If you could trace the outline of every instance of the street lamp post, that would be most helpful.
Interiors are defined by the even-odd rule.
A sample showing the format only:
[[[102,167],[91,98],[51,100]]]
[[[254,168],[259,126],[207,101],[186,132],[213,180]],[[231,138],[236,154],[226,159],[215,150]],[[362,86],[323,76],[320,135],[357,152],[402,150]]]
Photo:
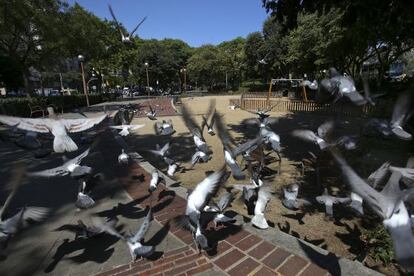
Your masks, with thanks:
[[[148,62],[146,62],[144,63],[146,70],[147,86],[148,92],[148,96],[150,96],[149,81],[148,66],[149,66]]]
[[[186,93],[186,68],[182,68],[180,71],[184,74],[184,93]]]
[[[83,89],[86,99],[87,106],[89,107],[89,101],[87,89],[85,77],[84,70],[84,64],[83,66],[84,56],[82,55],[78,55],[78,60],[80,61],[81,71],[82,78],[83,84]]]

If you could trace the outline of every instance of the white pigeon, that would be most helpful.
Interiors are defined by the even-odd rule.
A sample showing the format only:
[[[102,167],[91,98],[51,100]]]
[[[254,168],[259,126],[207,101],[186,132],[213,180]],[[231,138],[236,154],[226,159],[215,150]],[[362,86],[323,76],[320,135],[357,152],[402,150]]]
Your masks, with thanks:
[[[158,171],[156,170],[154,170],[151,175],[151,178],[148,191],[151,193],[155,191],[157,188],[158,184],[160,180],[160,176]]]
[[[136,130],[141,128],[145,126],[145,124],[140,124],[136,125],[124,125],[114,126],[110,126],[110,128],[115,129],[120,129],[119,135],[124,136],[126,136],[130,134],[129,130]]]
[[[73,177],[74,176],[79,176],[87,174],[91,174],[92,168],[87,166],[81,166],[80,164],[85,157],[89,154],[90,148],[88,148],[88,149],[78,156],[65,162],[61,166],[50,169],[45,170],[36,172],[29,172],[26,174],[30,176],[41,177],[47,177],[64,176],[69,174]]]
[[[178,164],[177,163],[173,163],[169,165],[168,168],[167,172],[168,176],[173,177],[178,167]]]
[[[54,151],[59,153],[76,151],[78,147],[73,140],[69,137],[68,133],[75,133],[85,131],[102,122],[108,115],[104,115],[92,118],[68,119],[58,118],[51,107],[48,106],[49,118],[25,118],[2,115],[0,115],[0,122],[11,126],[15,126],[20,129],[42,133],[52,133],[54,136],[53,147]]]
[[[259,190],[257,199],[254,211],[254,216],[251,221],[252,225],[253,225],[260,229],[267,229],[269,226],[264,215],[265,209],[267,204],[270,200],[271,196],[270,192],[265,188],[261,187]]]

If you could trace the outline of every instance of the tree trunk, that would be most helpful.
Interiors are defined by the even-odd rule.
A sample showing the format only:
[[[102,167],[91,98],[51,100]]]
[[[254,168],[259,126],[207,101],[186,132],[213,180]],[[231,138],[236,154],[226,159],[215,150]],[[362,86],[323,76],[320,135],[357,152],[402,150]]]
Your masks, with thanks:
[[[32,96],[33,92],[33,87],[31,82],[29,78],[30,74],[29,70],[23,69],[22,75],[24,83],[24,87],[26,92],[26,96],[30,98]]]

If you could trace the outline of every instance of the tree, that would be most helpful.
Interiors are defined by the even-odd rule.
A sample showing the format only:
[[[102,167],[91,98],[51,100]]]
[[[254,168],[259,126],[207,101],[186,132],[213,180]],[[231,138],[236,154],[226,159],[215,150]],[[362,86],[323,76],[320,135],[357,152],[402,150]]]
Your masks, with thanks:
[[[228,63],[226,66],[227,71],[226,72],[228,84],[232,90],[237,90],[243,78],[243,73],[245,69],[245,52],[244,54],[245,39],[240,37],[229,41],[222,42],[218,46],[219,50],[223,52],[223,56],[227,59],[226,63]]]
[[[244,49],[245,53],[246,71],[246,76],[249,78],[258,78],[261,76],[259,72],[259,66],[258,61],[264,57],[266,53],[263,52],[264,38],[260,32],[253,32],[247,36]]]
[[[32,93],[29,67],[39,67],[59,56],[60,50],[60,39],[61,35],[59,26],[62,26],[61,18],[63,5],[60,1],[52,0],[0,0],[0,56],[7,58],[10,63],[21,75],[27,92]]]

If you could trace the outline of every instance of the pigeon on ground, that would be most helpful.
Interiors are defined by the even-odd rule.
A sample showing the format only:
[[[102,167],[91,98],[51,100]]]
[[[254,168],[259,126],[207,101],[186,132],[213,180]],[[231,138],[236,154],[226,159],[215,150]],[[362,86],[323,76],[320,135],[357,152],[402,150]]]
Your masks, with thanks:
[[[143,245],[143,242],[144,238],[150,227],[152,218],[152,212],[151,208],[148,208],[148,210],[147,214],[138,231],[132,236],[126,237],[126,241],[128,246],[132,261],[136,260],[138,257],[141,258],[146,258],[152,255],[155,251],[155,246]]]
[[[110,13],[115,23],[116,27],[119,31],[121,35],[121,39],[123,43],[132,43],[131,36],[132,38],[134,34],[140,26],[146,19],[148,17],[144,17],[138,24],[130,33],[124,34],[123,30],[120,25],[116,18],[114,13],[110,5],[108,5]]]
[[[161,179],[161,178],[158,171],[156,170],[154,170],[151,174],[151,178],[148,191],[151,193],[155,191],[156,190],[159,183]]]
[[[325,187],[324,192],[322,195],[316,197],[316,201],[321,204],[325,205],[325,211],[327,216],[333,217],[333,205],[336,204],[347,204],[351,203],[351,199],[349,197],[345,197],[341,198],[340,197],[336,197],[329,195],[328,191]]]
[[[282,203],[286,208],[292,210],[296,210],[300,209],[304,206],[306,206],[311,204],[309,200],[303,199],[299,199],[297,198],[299,191],[299,185],[295,183],[283,188],[284,196]]]
[[[252,225],[260,229],[267,229],[269,226],[265,217],[264,214],[267,203],[271,200],[271,195],[267,187],[263,186],[259,188],[258,195],[254,211],[254,216],[251,221]]]
[[[121,154],[118,155],[118,163],[121,164],[128,164],[129,162],[129,156],[125,151],[124,149],[121,149]]]
[[[120,129],[119,135],[124,136],[126,136],[130,134],[129,130],[136,130],[141,128],[145,126],[145,124],[140,124],[136,125],[124,125],[114,126],[110,126],[110,128],[115,129]]]
[[[239,104],[230,104],[229,107],[229,109],[234,110],[241,107],[240,106]]]
[[[393,241],[394,252],[397,260],[402,267],[409,272],[414,272],[414,238],[410,224],[410,218],[404,202],[405,201],[413,198],[414,194],[414,189],[401,190],[399,184],[401,177],[400,172],[393,172],[384,188],[379,192],[370,186],[361,178],[354,171],[348,164],[340,152],[333,147],[330,151],[336,162],[339,166],[343,174],[346,181],[354,193],[358,194],[377,215],[383,220],[383,224],[390,234]]]
[[[220,198],[218,203],[216,205],[214,202],[210,202],[210,205],[205,206],[204,211],[209,212],[214,212],[216,213],[213,220],[217,229],[218,224],[233,223],[237,220],[234,219],[229,217],[224,214],[225,210],[229,207],[234,198],[233,194],[229,193],[224,193]]]
[[[51,132],[54,136],[53,147],[54,151],[59,153],[75,151],[79,148],[72,139],[68,136],[68,132],[73,133],[85,131],[102,122],[108,115],[104,115],[92,118],[72,119],[68,119],[58,118],[50,106],[48,109],[49,114],[49,118],[24,118],[2,115],[0,115],[0,122],[11,126],[15,126],[20,129],[42,133],[47,133]]]
[[[172,120],[171,119],[167,121],[163,120],[161,124],[161,122],[156,122],[154,125],[155,133],[158,135],[171,135],[175,133],[175,129],[174,131]]]
[[[208,159],[209,161],[211,157],[202,151],[196,151],[193,155],[191,159],[191,169],[199,162],[208,162]]]
[[[28,172],[27,174],[28,176],[43,177],[48,177],[65,176],[69,174],[72,177],[79,177],[84,175],[91,174],[93,168],[86,166],[80,165],[83,159],[89,155],[90,147],[81,154],[74,158],[67,161],[62,165],[54,168],[36,172]]]
[[[24,171],[25,169],[23,163],[17,163],[13,170],[11,179],[6,187],[11,190],[6,200],[0,210],[0,247],[3,251],[7,246],[8,241],[14,236],[21,230],[29,225],[29,221],[34,221],[39,222],[45,219],[49,212],[49,208],[39,207],[24,207],[20,209],[21,210],[11,217],[4,219],[5,213],[10,204],[12,199],[17,191],[23,180],[24,176]]]
[[[157,120],[156,116],[157,114],[156,110],[154,109],[153,108],[150,104],[149,106],[150,110],[146,113],[146,116],[151,120]]]
[[[91,208],[95,205],[95,201],[89,195],[93,188],[96,186],[97,182],[96,177],[88,177],[80,179],[80,180],[76,204],[74,205],[80,209],[87,209]]]

